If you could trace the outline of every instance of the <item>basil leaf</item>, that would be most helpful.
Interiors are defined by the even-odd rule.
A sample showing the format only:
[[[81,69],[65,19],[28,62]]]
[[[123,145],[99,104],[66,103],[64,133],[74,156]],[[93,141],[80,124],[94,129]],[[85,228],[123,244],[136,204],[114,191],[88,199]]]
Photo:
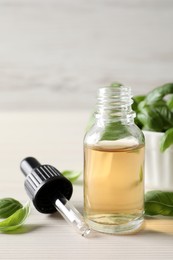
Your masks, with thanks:
[[[30,210],[30,207],[28,202],[25,206],[19,209],[14,213],[10,216],[4,220],[0,222],[0,231],[3,232],[14,230],[18,228],[22,225],[29,214]]]
[[[135,111],[139,110],[138,109],[138,105],[143,101],[144,101],[144,100],[146,96],[142,95],[143,96],[135,96],[131,99],[133,99],[132,109]]]
[[[139,104],[141,104],[142,100],[143,102],[146,96],[136,96],[132,98],[133,100],[132,108],[134,112],[135,110],[136,116],[134,119],[136,125],[141,129],[142,127],[142,125],[138,117],[138,113],[140,112],[139,108]]]
[[[115,140],[126,137],[130,134],[127,128],[119,122],[111,122],[113,123],[109,123],[106,127],[105,130],[102,135],[100,139],[101,141],[104,140]]]
[[[165,103],[166,102],[158,102],[160,103],[153,104],[149,106],[147,105],[144,106],[142,110],[138,113],[138,118],[141,123],[142,123],[143,127],[143,128],[148,129],[152,131],[156,131],[163,132],[170,128],[171,127],[173,127],[173,112],[171,112]]]
[[[156,88],[150,92],[148,94],[146,98],[146,100],[145,98],[147,104],[151,104],[157,102],[162,99],[163,99],[163,97],[169,94],[173,93],[173,83],[169,83],[165,84],[161,86]]]
[[[133,108],[136,113],[135,123],[137,124],[139,128],[144,130],[161,132],[165,132],[164,136],[161,140],[160,149],[162,152],[166,150],[173,143],[172,138],[172,133],[173,123],[173,83],[168,83],[156,88],[147,94],[147,96],[137,96],[133,98],[134,100]],[[168,94],[168,99],[167,97]]]
[[[173,216],[173,192],[164,192],[156,190],[154,191],[150,191],[145,194],[145,214],[153,216],[154,215]]]
[[[75,171],[71,171],[68,170],[61,172],[63,176],[67,178],[67,179],[73,183],[74,182],[78,179],[81,174],[81,172]]]
[[[116,88],[122,86],[123,86],[123,84],[118,82],[113,82],[110,86],[114,88],[115,87]]]
[[[173,95],[171,95],[171,96],[167,101],[167,105],[170,110],[173,111]]]
[[[173,128],[171,128],[167,130],[161,139],[160,145],[160,149],[162,153],[163,152],[169,147],[173,144]]]
[[[21,203],[18,201],[12,198],[2,198],[4,199],[0,199],[0,218],[6,218],[13,214],[15,212],[19,209],[23,207]]]

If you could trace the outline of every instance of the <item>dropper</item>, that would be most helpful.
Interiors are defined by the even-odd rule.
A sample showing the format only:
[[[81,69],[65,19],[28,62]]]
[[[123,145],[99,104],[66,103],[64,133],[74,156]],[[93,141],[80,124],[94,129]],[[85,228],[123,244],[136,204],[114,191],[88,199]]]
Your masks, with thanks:
[[[23,173],[26,177],[24,184],[26,191],[28,195],[32,200],[35,207],[39,212],[48,214],[56,212],[56,209],[64,218],[64,219],[76,229],[76,231],[84,237],[88,236],[90,232],[90,229],[83,217],[73,205],[69,201],[72,195],[73,187],[70,181],[63,176],[56,168],[50,165],[41,165],[35,158],[31,157],[26,157],[21,163],[20,167]]]

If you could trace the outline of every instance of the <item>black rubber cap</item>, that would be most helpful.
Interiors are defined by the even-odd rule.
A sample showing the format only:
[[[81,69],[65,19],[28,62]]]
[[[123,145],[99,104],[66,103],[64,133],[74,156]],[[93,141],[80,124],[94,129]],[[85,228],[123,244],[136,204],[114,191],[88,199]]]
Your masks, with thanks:
[[[56,212],[54,205],[54,201],[57,199],[61,199],[61,194],[69,200],[72,196],[73,188],[71,182],[62,175],[57,169],[50,165],[41,165],[35,158],[31,157],[26,157],[21,163],[20,167],[23,173],[26,177],[24,185],[27,193],[33,202],[34,205],[37,210],[42,213],[51,213]]]

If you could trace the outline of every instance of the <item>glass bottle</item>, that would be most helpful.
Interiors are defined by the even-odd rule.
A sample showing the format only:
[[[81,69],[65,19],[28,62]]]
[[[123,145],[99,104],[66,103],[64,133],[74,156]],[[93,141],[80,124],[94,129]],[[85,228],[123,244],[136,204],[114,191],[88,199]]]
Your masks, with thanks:
[[[131,107],[133,102],[130,88],[119,84],[112,84],[111,86],[100,88],[98,94],[94,123],[87,132],[84,139],[84,214],[87,222],[92,229],[102,232],[115,234],[132,232],[140,229],[143,222],[144,204],[144,137],[142,132],[134,123],[135,114]]]

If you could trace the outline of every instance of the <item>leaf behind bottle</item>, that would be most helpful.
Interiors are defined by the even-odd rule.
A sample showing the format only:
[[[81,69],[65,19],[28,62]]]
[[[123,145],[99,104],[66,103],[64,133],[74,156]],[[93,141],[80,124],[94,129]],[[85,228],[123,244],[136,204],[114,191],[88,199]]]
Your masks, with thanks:
[[[63,176],[67,178],[67,179],[73,183],[74,182],[78,179],[81,174],[81,172],[77,171],[71,171],[68,170],[61,172]]]
[[[169,216],[173,216],[173,192],[166,192],[155,190],[154,191],[150,191],[145,194],[145,214],[148,215],[152,216],[156,215]]]
[[[128,131],[127,127],[118,122],[113,122],[109,123],[106,127],[105,130],[102,135],[100,140],[102,141],[103,140],[115,140],[119,139],[124,138],[130,135],[129,131]]]
[[[160,149],[162,153],[163,152],[169,147],[172,145],[173,145],[173,128],[171,128],[167,130],[161,139],[160,145]]]

